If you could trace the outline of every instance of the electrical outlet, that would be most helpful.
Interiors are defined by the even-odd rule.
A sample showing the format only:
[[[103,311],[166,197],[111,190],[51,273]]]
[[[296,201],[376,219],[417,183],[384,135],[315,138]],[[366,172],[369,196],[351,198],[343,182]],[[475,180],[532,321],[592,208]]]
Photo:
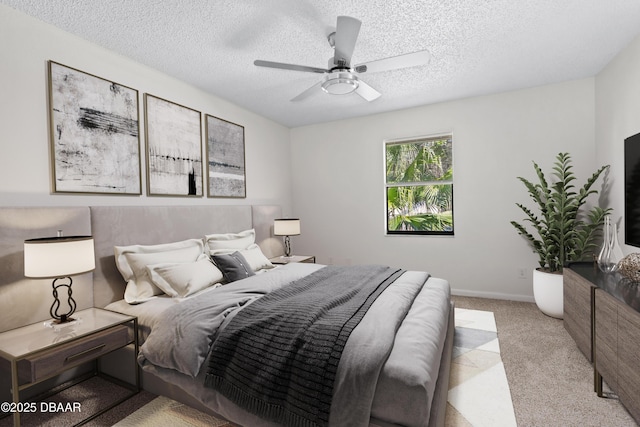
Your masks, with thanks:
[[[526,279],[526,269],[521,267],[522,268],[518,268],[517,271],[518,278],[522,279]]]

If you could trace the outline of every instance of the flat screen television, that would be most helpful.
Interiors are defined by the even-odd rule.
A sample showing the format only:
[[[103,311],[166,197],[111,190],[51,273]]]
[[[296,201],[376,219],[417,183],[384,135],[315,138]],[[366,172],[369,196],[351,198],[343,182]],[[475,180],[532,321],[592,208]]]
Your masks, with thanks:
[[[624,218],[625,228],[625,244],[640,247],[640,133],[625,139],[624,146],[625,176],[625,214]]]

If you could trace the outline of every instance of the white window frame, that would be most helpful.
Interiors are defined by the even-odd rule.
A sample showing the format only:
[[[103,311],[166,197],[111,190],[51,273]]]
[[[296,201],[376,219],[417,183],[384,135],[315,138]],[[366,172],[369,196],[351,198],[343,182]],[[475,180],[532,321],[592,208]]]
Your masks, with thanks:
[[[447,139],[451,139],[451,167],[453,170],[453,142],[454,138],[452,132],[443,132],[443,133],[421,136],[398,139],[392,139],[384,140],[382,145],[383,155],[383,185],[384,189],[383,193],[384,213],[384,226],[385,234],[389,236],[408,236],[412,235],[433,236],[453,236],[455,231],[454,212],[454,208],[453,204],[454,198],[454,175],[448,180],[440,180],[419,182],[401,183],[387,183],[387,170],[386,165],[387,147],[390,145],[416,143],[416,142],[434,140]],[[388,199],[388,189],[394,187],[421,186],[427,186],[430,185],[451,185],[451,216],[452,226],[451,230],[389,230]]]

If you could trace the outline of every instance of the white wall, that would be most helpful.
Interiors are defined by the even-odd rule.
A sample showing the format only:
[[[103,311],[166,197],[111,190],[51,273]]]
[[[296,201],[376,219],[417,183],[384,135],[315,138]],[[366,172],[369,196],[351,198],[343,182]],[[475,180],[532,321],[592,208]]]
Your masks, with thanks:
[[[340,264],[357,263],[385,263],[411,269],[424,269],[449,280],[458,294],[531,300],[531,272],[536,265],[536,257],[508,222],[523,217],[513,203],[529,201],[516,176],[534,177],[531,161],[535,160],[547,171],[558,151],[572,152],[580,182],[601,164],[611,164],[612,189],[610,199],[617,216],[622,215],[622,139],[640,131],[640,38],[627,48],[596,78],[415,108],[396,112],[290,130],[182,82],[29,17],[0,4],[0,204],[4,206],[37,205],[199,204],[280,203],[285,213],[301,217],[303,235],[291,238],[294,253],[316,255],[319,262]],[[227,199],[51,194],[46,64],[49,59],[137,89],[141,97],[146,92],[245,126],[246,139],[247,199]],[[454,197],[456,236],[452,237],[384,236],[383,140],[453,131],[455,176]],[[144,124],[141,119],[141,147],[144,154]],[[519,278],[520,269],[526,269],[526,278]]]
[[[640,132],[640,37],[638,37],[599,73],[595,80],[596,96],[596,120],[595,124],[596,146],[596,156],[603,163],[611,164],[610,176],[612,183],[610,195],[610,205],[616,210],[612,218],[621,226],[618,237],[624,253],[640,252],[640,248],[624,245],[624,222],[621,218],[624,214],[624,139],[630,136]]]
[[[222,204],[281,204],[285,213],[291,210],[291,181],[289,151],[289,129],[157,71],[97,46],[0,4],[0,205],[7,206],[49,205],[119,205]],[[144,168],[144,123],[142,109],[142,97],[145,92],[244,126],[245,136],[247,199],[235,199],[93,195],[73,195],[51,194],[47,94],[47,60],[51,60],[139,90],[143,192],[146,187]],[[203,160],[206,142],[203,134]]]
[[[362,118],[291,129],[294,213],[301,218],[302,235],[292,238],[293,253],[317,255],[318,262],[339,264],[379,263],[429,271],[432,275],[448,279],[457,294],[528,300],[532,300],[532,271],[537,265],[537,258],[508,221],[524,218],[514,203],[529,201],[525,188],[515,177],[535,178],[532,160],[548,172],[557,152],[566,151],[573,155],[576,174],[581,182],[594,170],[594,79],[584,79],[560,84],[427,106]],[[383,184],[383,140],[435,134],[452,131],[454,148],[454,237],[406,236],[386,236],[384,232],[385,202]],[[525,269],[525,278],[519,278],[518,269]]]

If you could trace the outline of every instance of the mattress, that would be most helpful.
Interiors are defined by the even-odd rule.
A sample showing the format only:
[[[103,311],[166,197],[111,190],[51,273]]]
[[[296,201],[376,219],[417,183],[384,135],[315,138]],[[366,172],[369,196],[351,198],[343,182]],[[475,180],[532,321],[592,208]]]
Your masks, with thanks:
[[[384,326],[386,313],[391,303],[381,297],[374,303],[352,335],[360,336],[358,343],[350,337],[340,361],[339,376],[335,383],[330,425],[363,426],[373,422],[379,425],[398,424],[409,426],[428,426],[431,404],[437,383],[449,319],[450,293],[448,281],[431,277],[425,272],[407,271],[396,281],[395,288],[399,296],[403,286],[416,281],[425,282],[392,340],[392,349],[386,358],[370,392],[360,388],[360,381],[351,379],[345,373],[362,364],[377,339],[375,331]],[[256,426],[276,426],[271,422],[265,421],[243,410],[215,391],[203,386],[206,369],[199,370],[194,377],[172,368],[152,363],[144,354],[152,346],[143,344],[140,360],[143,370],[179,387],[199,402],[216,413],[238,424]],[[186,301],[165,296],[137,305],[130,305],[123,301],[113,303],[105,308],[138,317],[141,341],[146,341],[166,310]],[[224,286],[259,288],[258,294],[286,285],[294,278],[309,274],[323,266],[316,264],[289,264],[273,271]],[[206,290],[188,299],[227,293],[232,288]]]

